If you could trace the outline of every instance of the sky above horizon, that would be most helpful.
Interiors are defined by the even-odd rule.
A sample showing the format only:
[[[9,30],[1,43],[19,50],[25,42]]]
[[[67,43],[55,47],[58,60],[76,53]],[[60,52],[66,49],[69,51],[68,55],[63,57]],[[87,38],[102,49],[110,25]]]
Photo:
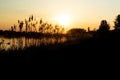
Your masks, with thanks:
[[[90,27],[92,29],[96,28],[97,29],[99,27],[100,21],[104,19],[107,20],[111,27],[113,27],[114,23],[114,21],[117,15],[120,14],[120,0],[0,0],[0,29],[10,29],[10,26],[17,24],[17,20],[22,20],[26,19],[32,14],[37,18],[39,19],[42,18],[46,21],[50,22],[51,23],[55,23],[55,22],[54,18],[59,17],[59,15],[63,14],[67,14],[70,16],[71,20],[69,27],[70,28],[83,28],[87,29],[87,27]]]

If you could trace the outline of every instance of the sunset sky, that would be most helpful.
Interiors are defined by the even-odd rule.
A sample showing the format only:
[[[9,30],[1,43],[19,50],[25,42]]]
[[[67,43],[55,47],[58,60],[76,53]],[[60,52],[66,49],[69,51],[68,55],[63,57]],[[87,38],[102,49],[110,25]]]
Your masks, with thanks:
[[[70,20],[69,24],[69,28],[85,28],[89,27],[92,29],[96,28],[97,29],[99,25],[101,20],[106,19],[112,28],[113,24],[113,23],[117,15],[120,14],[120,0],[0,0],[0,29],[9,29],[11,25],[16,24],[18,19],[21,20],[28,19],[28,17],[32,14],[38,19],[43,18],[44,20],[49,22],[55,24],[57,23],[56,18],[62,15],[62,14],[69,15]]]

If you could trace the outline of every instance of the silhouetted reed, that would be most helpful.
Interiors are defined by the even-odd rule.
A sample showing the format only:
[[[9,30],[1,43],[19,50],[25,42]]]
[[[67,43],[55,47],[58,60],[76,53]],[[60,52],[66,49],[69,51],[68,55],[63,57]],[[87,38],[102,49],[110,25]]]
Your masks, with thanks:
[[[0,36],[4,36],[3,40],[2,38],[0,41],[0,59],[5,60],[5,57],[11,57],[10,60],[14,60],[23,61],[23,62],[28,60],[33,60],[33,62],[37,62],[45,60],[48,61],[54,59],[52,60],[57,60],[57,58],[64,61],[66,60],[66,62],[70,60],[72,60],[69,62],[78,62],[77,65],[81,60],[83,61],[90,62],[94,61],[96,63],[99,61],[103,60],[104,61],[106,57],[109,61],[110,58],[116,59],[114,57],[120,53],[119,49],[120,45],[120,37],[119,39],[120,31],[119,26],[120,22],[119,19],[119,15],[117,18],[115,22],[115,28],[114,30],[110,30],[110,27],[106,20],[102,20],[101,22],[98,30],[93,30],[88,29],[88,33],[86,30],[79,28],[73,28],[69,30],[68,30],[66,34],[62,34],[62,30],[65,30],[58,25],[52,26],[54,25],[46,23],[41,19],[39,23],[36,23],[36,21],[32,15],[28,20],[25,20],[25,23],[23,22],[26,26],[26,30],[24,31],[22,30],[23,24],[19,25],[19,27],[21,27],[19,32],[18,32],[12,29],[14,28],[12,27],[11,31],[6,31],[0,30]],[[12,49],[9,49],[6,51],[3,49],[5,45],[10,45]],[[9,39],[12,38],[11,42],[5,42],[4,38],[7,38],[9,37]],[[36,24],[39,24],[38,30],[36,32],[35,26],[37,27]],[[35,21],[35,24],[33,22],[31,25],[31,21]],[[41,43],[44,41],[46,43]],[[34,26],[34,30],[33,28]],[[17,44],[17,48],[16,46]]]

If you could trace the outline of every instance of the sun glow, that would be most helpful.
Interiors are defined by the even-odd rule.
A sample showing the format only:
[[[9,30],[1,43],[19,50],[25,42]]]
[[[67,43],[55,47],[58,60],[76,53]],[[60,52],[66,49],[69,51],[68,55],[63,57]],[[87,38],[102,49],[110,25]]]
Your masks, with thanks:
[[[59,16],[58,15],[57,22],[60,24],[58,25],[67,26],[70,24],[70,20],[71,20],[69,15],[63,14]]]

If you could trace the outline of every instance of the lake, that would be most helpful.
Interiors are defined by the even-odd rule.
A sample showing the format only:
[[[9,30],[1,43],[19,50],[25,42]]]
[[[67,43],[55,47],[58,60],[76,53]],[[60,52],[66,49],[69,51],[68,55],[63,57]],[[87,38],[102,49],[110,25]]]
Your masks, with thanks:
[[[34,38],[30,38],[22,37],[16,38],[12,38],[0,37],[0,50],[7,50],[5,51],[10,50],[15,50],[27,48],[31,46],[33,46],[38,47],[36,46],[46,45],[46,46],[50,44],[62,43],[68,40],[67,39],[66,37],[48,37]]]

